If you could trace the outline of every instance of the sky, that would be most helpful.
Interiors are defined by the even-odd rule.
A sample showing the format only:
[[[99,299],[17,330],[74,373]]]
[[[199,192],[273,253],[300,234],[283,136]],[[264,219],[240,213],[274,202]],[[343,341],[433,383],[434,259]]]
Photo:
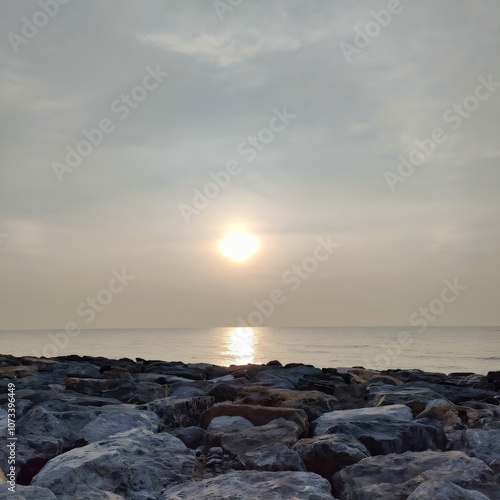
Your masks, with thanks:
[[[500,325],[499,291],[500,273],[500,137],[500,4],[495,0],[308,1],[288,0],[145,1],[111,0],[3,0],[0,5],[0,329],[64,329],[71,321],[84,328],[150,328],[234,326],[360,326],[407,325],[426,314],[433,325]],[[242,229],[257,237],[261,248],[247,262],[233,263],[217,247],[224,235]]]

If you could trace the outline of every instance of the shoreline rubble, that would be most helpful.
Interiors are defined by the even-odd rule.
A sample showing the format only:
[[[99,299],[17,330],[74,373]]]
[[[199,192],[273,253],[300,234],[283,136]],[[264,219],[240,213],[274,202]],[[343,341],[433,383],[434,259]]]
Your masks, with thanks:
[[[443,374],[413,369],[368,370],[361,367],[322,369],[299,363],[284,365],[274,360],[265,365],[219,366],[203,363],[187,363],[125,358],[121,359],[73,355],[48,358],[0,356],[0,498],[10,498],[8,431],[8,391],[15,386],[15,444],[16,498],[30,500],[105,500],[251,499],[345,500],[368,499],[500,499],[500,372]]]

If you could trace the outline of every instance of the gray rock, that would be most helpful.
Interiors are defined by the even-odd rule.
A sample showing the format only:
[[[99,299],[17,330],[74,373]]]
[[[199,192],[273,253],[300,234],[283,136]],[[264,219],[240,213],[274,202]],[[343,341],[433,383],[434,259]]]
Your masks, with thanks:
[[[48,401],[36,405],[23,416],[17,423],[16,433],[20,436],[37,435],[42,437],[46,436],[50,436],[63,439],[63,444],[64,448],[71,448],[81,437],[81,431],[87,424],[96,418],[99,412],[97,408],[79,406],[59,401]]]
[[[198,425],[203,412],[214,405],[214,398],[207,396],[198,396],[200,397],[187,398],[169,397],[155,400],[144,405],[138,405],[136,409],[152,411],[157,414],[160,418],[164,427],[181,427],[194,426]]]
[[[195,387],[187,385],[182,385],[175,388],[170,395],[170,396],[174,397],[189,398],[200,396],[207,396],[206,391],[200,388]]]
[[[405,385],[406,387],[427,388],[432,390],[441,395],[442,399],[446,399],[456,404],[467,401],[472,400],[480,401],[489,398],[493,398],[499,394],[489,390],[471,388],[452,385],[436,384],[428,382],[420,381],[418,382],[412,382]]]
[[[20,437],[16,444],[16,472],[17,482],[24,485],[30,484],[31,480],[48,461],[63,452],[64,442],[63,438],[58,438],[47,435],[28,435]],[[9,470],[8,459],[8,450],[5,446],[0,449],[0,469]]]
[[[273,369],[269,369],[261,371],[252,379],[252,383],[264,385],[269,385],[276,388],[292,389],[296,389],[298,384],[305,378],[310,377],[318,377],[322,375],[322,371],[319,369],[311,366],[303,365],[299,365],[297,366]]]
[[[469,455],[469,456],[478,458],[489,464],[495,460],[500,460],[500,429],[490,428],[474,428],[470,429],[466,429],[461,435],[461,438],[458,442],[454,443],[454,449],[463,451]]]
[[[207,444],[210,446],[220,446],[222,436],[230,433],[239,432],[247,428],[255,427],[250,421],[243,417],[239,416],[222,416],[220,417],[216,417],[212,419],[207,429],[206,434]]]
[[[403,454],[394,454],[371,457],[362,460],[356,464],[345,468],[334,475],[333,482],[334,490],[338,492],[341,500],[363,499],[378,500],[400,500],[408,497],[423,483],[431,481],[449,482],[466,489],[476,490],[495,500],[500,499],[500,480],[490,468],[479,459],[472,458],[461,452],[453,451],[443,452],[425,451],[423,452],[407,452]]]
[[[371,405],[377,406],[403,404],[411,408],[415,415],[422,412],[425,408],[428,402],[433,400],[440,399],[440,395],[431,389],[427,388],[401,386],[387,385],[374,385],[368,388],[369,393],[368,400]]]
[[[228,453],[235,456],[242,456],[260,447],[280,443],[289,447],[297,442],[301,434],[301,429],[296,423],[280,418],[265,425],[252,427],[243,430],[238,432],[226,434],[221,437],[221,447]]]
[[[487,496],[480,492],[462,488],[453,483],[434,481],[423,483],[417,487],[407,500],[477,500],[488,500]]]
[[[67,390],[57,390],[53,389],[45,390],[22,389],[16,392],[16,397],[18,401],[23,400],[28,400],[35,404],[54,400],[71,404],[82,406],[89,406],[98,407],[108,405],[122,404],[120,400],[114,398],[104,397],[90,396]],[[0,395],[0,405],[2,402],[2,395]]]
[[[83,428],[79,434],[87,443],[90,443],[102,440],[114,434],[137,428],[148,430],[152,432],[157,432],[160,425],[160,418],[154,413],[150,411],[120,408],[114,411],[108,411],[104,412],[91,421]]]
[[[371,455],[376,455],[394,453],[402,453],[406,451],[445,450],[447,443],[447,437],[439,422],[434,421],[431,425],[423,421],[415,422],[396,422],[376,420],[372,421],[344,422],[334,425],[329,430],[330,434],[347,434],[356,438],[368,449]]]
[[[233,472],[197,482],[178,485],[169,488],[160,496],[160,500],[191,500],[195,499],[212,500],[234,500],[238,498],[246,500],[261,500],[265,499],[274,500],[332,500],[333,498],[330,492],[330,484],[323,478],[313,473],[303,472],[277,472],[244,471],[240,472]]]
[[[0,484],[0,499],[11,500],[56,500],[56,496],[48,489],[35,486],[28,486],[16,484],[15,488],[15,493],[9,490],[10,484]]]
[[[363,422],[370,421],[393,422],[411,422],[413,418],[411,409],[404,405],[394,405],[390,406],[373,407],[336,411],[325,413],[312,423],[312,426],[314,435],[320,435],[327,434],[333,425],[343,422]]]
[[[238,393],[236,389],[232,386],[228,384],[222,383],[217,383],[208,393],[209,396],[213,396],[215,398],[215,402],[234,401],[236,398]]]
[[[308,471],[316,473],[331,481],[333,475],[344,467],[354,464],[371,455],[365,446],[353,437],[345,434],[332,434],[303,439],[297,442],[293,448],[301,457]]]
[[[194,450],[201,446],[205,443],[206,435],[206,431],[200,427],[194,426],[189,427],[168,429],[165,430],[182,441],[187,447]]]
[[[58,495],[71,495],[80,491],[84,488],[97,488],[122,495],[131,500],[154,498],[166,487],[178,481],[185,481],[191,478],[196,464],[196,460],[192,451],[187,449],[181,441],[167,433],[154,434],[142,429],[135,429],[114,435],[109,438],[62,454],[48,462],[32,481],[32,485],[46,487]]]
[[[272,444],[257,448],[253,450],[238,456],[238,459],[244,464],[246,468],[253,470],[270,471],[305,471],[307,470],[299,454],[284,444]]]

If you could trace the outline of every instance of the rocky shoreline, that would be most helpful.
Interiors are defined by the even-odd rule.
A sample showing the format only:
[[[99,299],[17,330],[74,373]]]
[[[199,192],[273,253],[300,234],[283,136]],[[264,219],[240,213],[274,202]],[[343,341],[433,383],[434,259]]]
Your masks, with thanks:
[[[318,368],[301,364],[281,365],[277,360],[261,365],[221,367],[209,364],[72,356],[41,358],[0,355],[0,497],[33,500],[113,500],[268,499],[285,500],[427,499],[500,499],[500,372],[491,372],[484,376],[470,373],[441,374],[415,370],[389,370],[380,372],[361,368]],[[15,456],[16,487],[14,496],[9,475],[11,458]],[[8,413],[11,397],[15,398],[15,415]]]

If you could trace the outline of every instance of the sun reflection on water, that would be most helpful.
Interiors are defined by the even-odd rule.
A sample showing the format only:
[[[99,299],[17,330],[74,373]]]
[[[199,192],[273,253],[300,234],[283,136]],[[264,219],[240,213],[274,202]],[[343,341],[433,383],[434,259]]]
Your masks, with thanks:
[[[253,329],[249,327],[240,327],[235,328],[229,329],[227,333],[227,350],[225,353],[225,360],[227,364],[232,364],[241,365],[255,362],[255,333]]]

